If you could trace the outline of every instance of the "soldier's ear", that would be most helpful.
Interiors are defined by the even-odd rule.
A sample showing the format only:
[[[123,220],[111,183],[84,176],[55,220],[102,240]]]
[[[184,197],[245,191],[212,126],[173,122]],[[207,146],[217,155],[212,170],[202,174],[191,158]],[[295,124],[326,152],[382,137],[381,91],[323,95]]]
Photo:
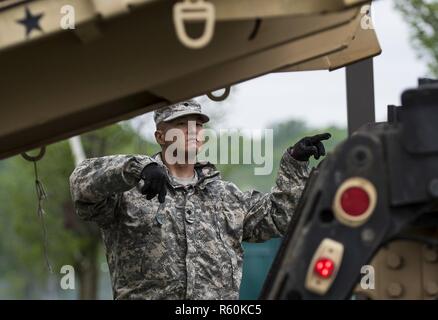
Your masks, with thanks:
[[[154,134],[156,140],[158,144],[162,146],[163,145],[165,144],[165,135],[164,131],[157,129]]]

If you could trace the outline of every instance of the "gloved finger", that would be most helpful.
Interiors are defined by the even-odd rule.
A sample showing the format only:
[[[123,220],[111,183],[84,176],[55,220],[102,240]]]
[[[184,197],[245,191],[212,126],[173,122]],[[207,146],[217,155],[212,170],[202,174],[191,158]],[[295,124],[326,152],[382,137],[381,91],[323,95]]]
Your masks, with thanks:
[[[160,185],[166,185],[166,184],[168,180],[167,181],[167,177],[166,175],[162,175],[160,181]]]
[[[322,142],[320,142],[315,146],[319,149],[318,150],[320,156],[325,156],[326,154],[325,148]]]
[[[314,144],[324,140],[328,140],[331,136],[331,134],[329,133],[324,133],[322,134],[318,134],[314,136],[310,137],[311,142]]]
[[[316,154],[314,156],[316,160],[320,160],[319,159],[321,156],[320,151],[318,147],[319,146],[315,146],[317,150]]]
[[[163,185],[162,188],[159,193],[158,198],[158,199],[160,203],[164,203],[165,202],[165,198],[167,193],[167,189],[165,185]]]
[[[159,179],[155,179],[151,182],[151,186],[150,188],[154,194],[158,194],[158,193],[160,189],[160,183]]]
[[[144,194],[148,193],[150,187],[150,183],[151,182],[148,181],[144,182],[144,183],[141,189],[141,193]]]
[[[319,151],[317,151],[317,152],[314,156],[315,159],[318,160],[319,160],[320,156]]]
[[[300,142],[300,146],[303,147],[309,147],[313,145],[312,140],[309,138],[303,138]]]
[[[157,192],[153,191],[151,191],[146,195],[146,199],[149,200],[151,200],[153,198],[157,195]]]
[[[302,148],[304,149],[302,149],[306,154],[311,155],[317,156],[318,154],[318,150],[316,146],[310,145],[312,146],[306,146]]]

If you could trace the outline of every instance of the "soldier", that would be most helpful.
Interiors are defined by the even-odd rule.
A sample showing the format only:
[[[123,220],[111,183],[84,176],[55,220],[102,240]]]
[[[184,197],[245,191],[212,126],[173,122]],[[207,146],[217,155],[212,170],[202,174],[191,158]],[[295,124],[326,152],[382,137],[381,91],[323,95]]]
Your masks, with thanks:
[[[97,222],[102,231],[115,299],[238,299],[243,259],[242,241],[262,242],[274,237],[283,237],[296,207],[308,176],[308,159],[313,155],[316,159],[326,154],[322,142],[330,137],[328,133],[305,138],[286,150],[281,161],[276,184],[269,193],[262,193],[254,190],[243,192],[233,183],[222,180],[219,173],[211,163],[170,163],[168,150],[173,141],[167,141],[166,134],[170,129],[180,129],[186,139],[180,147],[187,155],[193,148],[197,152],[203,143],[199,137],[203,124],[209,121],[208,116],[201,111],[201,107],[194,99],[157,110],[153,115],[157,128],[155,136],[163,151],[151,157],[143,155],[119,155],[88,159],[82,162],[73,172],[70,179],[72,197],[78,214],[84,220]],[[196,121],[195,136],[189,134],[188,121]]]

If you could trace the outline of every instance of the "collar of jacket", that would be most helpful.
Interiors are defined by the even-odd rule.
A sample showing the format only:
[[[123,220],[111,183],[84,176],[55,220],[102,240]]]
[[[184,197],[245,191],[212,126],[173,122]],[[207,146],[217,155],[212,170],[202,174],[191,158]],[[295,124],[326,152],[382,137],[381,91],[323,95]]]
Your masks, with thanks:
[[[220,173],[216,168],[215,165],[207,161],[197,161],[194,166],[198,176],[198,180],[195,186],[202,189],[209,183],[220,178],[221,180]],[[158,152],[151,157],[157,162],[157,163],[165,167],[169,177],[170,174],[167,168],[163,162],[161,156],[161,152]],[[169,184],[174,188],[185,188],[181,185],[175,185],[171,183]]]

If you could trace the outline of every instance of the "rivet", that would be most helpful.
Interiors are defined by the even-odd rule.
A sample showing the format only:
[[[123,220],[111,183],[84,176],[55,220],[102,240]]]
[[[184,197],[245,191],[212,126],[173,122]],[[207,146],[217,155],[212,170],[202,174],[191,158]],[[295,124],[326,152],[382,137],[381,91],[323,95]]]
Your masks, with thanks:
[[[367,228],[362,231],[361,236],[362,241],[366,243],[371,243],[374,241],[375,235],[375,231],[374,233],[373,229]]]
[[[423,253],[423,256],[426,262],[433,263],[438,261],[438,254],[437,250],[432,249],[430,248],[426,248]]]
[[[403,293],[403,286],[399,283],[393,282],[388,286],[387,291],[388,295],[393,298],[397,298],[401,296]]]
[[[427,294],[434,296],[438,294],[438,283],[433,281],[426,283],[424,288]]]
[[[438,198],[438,179],[436,178],[435,178],[431,180],[429,184],[429,192],[432,197],[437,198]]]
[[[402,265],[403,260],[402,257],[395,253],[389,253],[386,258],[386,263],[389,268],[394,269],[399,269]]]

